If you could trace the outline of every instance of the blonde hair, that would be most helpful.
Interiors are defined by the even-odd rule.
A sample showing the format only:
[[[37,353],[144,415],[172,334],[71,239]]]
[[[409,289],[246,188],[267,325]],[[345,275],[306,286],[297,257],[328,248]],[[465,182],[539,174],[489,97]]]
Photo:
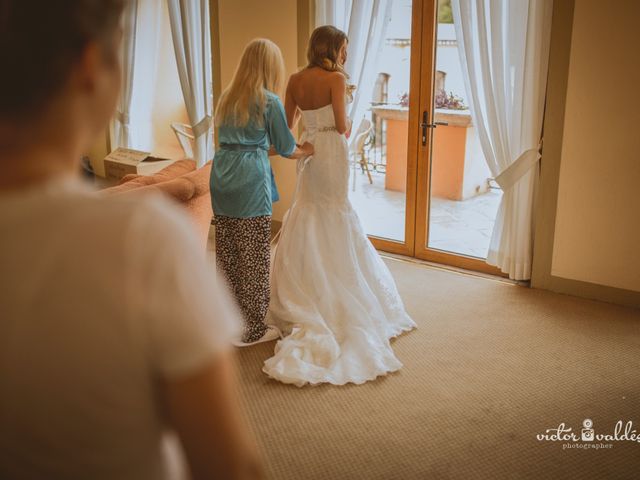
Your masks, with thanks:
[[[342,31],[331,25],[325,25],[316,28],[312,33],[309,40],[307,51],[307,58],[308,64],[306,68],[319,67],[328,71],[337,71],[343,74],[347,79],[349,78],[342,65],[338,61],[339,52],[345,41],[349,41],[347,35]]]
[[[241,127],[247,125],[252,121],[261,126],[267,101],[265,89],[279,95],[282,89],[285,73],[284,63],[281,51],[277,45],[268,39],[256,38],[247,44],[230,84],[223,92],[216,107],[215,119],[216,125],[228,124]]]

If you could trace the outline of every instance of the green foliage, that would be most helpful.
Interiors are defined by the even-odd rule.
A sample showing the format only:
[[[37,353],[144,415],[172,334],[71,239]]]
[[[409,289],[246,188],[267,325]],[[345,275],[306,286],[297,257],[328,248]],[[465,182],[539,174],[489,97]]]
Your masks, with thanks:
[[[453,18],[451,4],[451,0],[438,0],[438,23],[453,23]]]

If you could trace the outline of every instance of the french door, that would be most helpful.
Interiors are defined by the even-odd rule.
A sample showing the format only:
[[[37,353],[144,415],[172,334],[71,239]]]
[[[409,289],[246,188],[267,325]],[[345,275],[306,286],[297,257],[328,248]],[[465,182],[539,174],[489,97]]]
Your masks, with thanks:
[[[501,193],[488,179],[488,174],[464,98],[464,90],[455,43],[455,34],[447,0],[390,0],[390,18],[374,73],[376,77],[367,117],[360,126],[360,131],[370,130],[366,142],[356,142],[352,149],[352,182],[350,198],[374,246],[380,250],[458,267],[504,276],[497,268],[486,264],[484,259]]]

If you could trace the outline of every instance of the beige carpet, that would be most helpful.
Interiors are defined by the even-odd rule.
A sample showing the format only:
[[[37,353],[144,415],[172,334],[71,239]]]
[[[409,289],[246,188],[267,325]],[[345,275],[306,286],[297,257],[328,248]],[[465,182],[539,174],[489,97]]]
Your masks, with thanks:
[[[403,261],[387,259],[408,310],[420,327],[393,341],[393,347],[404,366],[401,371],[360,386],[323,386],[299,388],[271,381],[260,371],[263,361],[271,355],[273,343],[238,350],[242,393],[250,425],[255,432],[271,478],[281,480],[344,479],[453,479],[640,478],[640,442],[614,441],[612,449],[562,450],[563,442],[537,441],[536,435],[563,422],[579,434],[584,418],[592,418],[596,434],[612,433],[617,420],[631,420],[640,436],[640,311],[446,271]]]

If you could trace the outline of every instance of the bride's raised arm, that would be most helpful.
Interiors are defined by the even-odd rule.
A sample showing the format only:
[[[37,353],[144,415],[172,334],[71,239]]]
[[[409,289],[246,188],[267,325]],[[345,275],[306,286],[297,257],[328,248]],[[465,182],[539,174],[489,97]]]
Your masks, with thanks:
[[[298,106],[293,97],[291,90],[291,86],[293,79],[293,75],[289,80],[287,86],[285,96],[285,110],[287,122],[290,129],[293,130],[295,127],[301,115]]]
[[[341,72],[336,72],[331,75],[329,80],[330,84],[331,98],[333,111],[336,125],[337,133],[344,134],[350,130],[350,122],[347,116],[346,109],[346,78]]]

